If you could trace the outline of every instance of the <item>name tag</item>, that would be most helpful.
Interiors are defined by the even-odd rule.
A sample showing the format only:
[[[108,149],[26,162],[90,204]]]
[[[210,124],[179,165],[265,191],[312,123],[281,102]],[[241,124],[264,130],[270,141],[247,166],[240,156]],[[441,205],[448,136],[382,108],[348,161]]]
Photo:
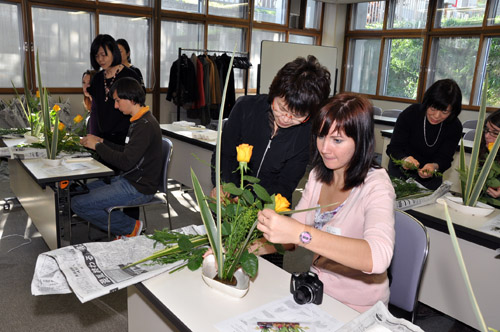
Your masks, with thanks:
[[[336,227],[331,226],[327,226],[325,229],[325,231],[331,234],[338,235],[342,235],[341,233],[341,229]]]
[[[125,144],[127,144],[129,141],[129,137],[127,136],[125,140]]]

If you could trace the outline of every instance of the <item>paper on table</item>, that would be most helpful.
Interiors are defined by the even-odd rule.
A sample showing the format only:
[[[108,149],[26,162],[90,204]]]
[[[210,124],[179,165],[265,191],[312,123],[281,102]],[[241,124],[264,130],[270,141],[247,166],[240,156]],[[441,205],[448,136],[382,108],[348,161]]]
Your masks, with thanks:
[[[221,322],[214,325],[220,332],[242,332],[255,331],[258,322],[299,322],[303,326],[307,326],[309,332],[329,332],[337,330],[343,324],[324,311],[318,306],[314,304],[298,305],[293,299],[292,294],[276,301],[264,305],[254,310]]]

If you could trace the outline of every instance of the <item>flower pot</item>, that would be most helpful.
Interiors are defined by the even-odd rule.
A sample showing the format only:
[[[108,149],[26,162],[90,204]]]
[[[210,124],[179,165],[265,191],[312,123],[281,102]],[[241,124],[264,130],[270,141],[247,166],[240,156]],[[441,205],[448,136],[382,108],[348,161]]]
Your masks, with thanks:
[[[472,207],[473,206],[467,206],[463,205],[462,198],[458,197],[448,196],[444,196],[449,206],[453,209],[464,214],[476,216],[487,216],[495,210],[492,206],[479,202],[477,202],[476,206]]]
[[[62,161],[62,159],[54,159],[42,158],[42,162],[46,165],[51,167],[55,167],[61,165]]]
[[[25,142],[29,144],[34,143],[36,143],[40,141],[40,138],[35,136],[33,136],[27,133],[25,133],[24,136]]]
[[[217,275],[216,260],[214,255],[210,255],[204,258],[202,266],[202,277],[205,283],[210,287],[220,292],[230,296],[240,298],[246,295],[248,291],[249,287],[249,277],[241,268],[237,270],[234,274],[236,281],[236,285],[230,285],[214,279]]]

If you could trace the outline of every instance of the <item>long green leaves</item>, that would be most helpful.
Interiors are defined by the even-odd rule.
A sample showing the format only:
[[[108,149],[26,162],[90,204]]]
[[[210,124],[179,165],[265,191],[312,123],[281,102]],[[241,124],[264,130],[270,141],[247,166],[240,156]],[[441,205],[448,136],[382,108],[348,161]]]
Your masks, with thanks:
[[[468,168],[466,167],[465,160],[465,154],[462,138],[460,149],[460,156],[459,171],[461,174],[461,185],[464,205],[469,206],[475,206],[481,194],[488,175],[491,169],[500,146],[500,141],[498,136],[486,160],[482,166],[478,175],[477,173],[479,166],[479,160],[480,146],[483,135],[483,131],[486,114],[487,90],[488,74],[486,74],[485,81],[483,88],[480,107],[477,124],[474,138],[474,142],[471,154]]]

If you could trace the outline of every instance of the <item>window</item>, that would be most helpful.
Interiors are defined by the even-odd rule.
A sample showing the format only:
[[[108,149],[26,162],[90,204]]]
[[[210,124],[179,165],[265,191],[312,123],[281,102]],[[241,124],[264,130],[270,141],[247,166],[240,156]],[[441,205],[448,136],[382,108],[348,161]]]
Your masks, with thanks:
[[[435,26],[438,27],[448,28],[453,27],[461,27],[482,26],[485,11],[486,1],[466,1],[444,0],[439,2],[435,17],[436,21]]]
[[[306,12],[305,23],[305,28],[310,29],[320,29],[321,18],[322,12],[322,2],[317,1],[313,0],[307,0]]]
[[[479,105],[482,91],[482,87],[487,72],[489,76],[488,77],[487,104],[495,107],[500,107],[500,82],[498,78],[500,74],[500,37],[496,37],[492,38],[488,38],[484,41],[481,59],[482,60],[479,65],[483,74],[480,78],[476,80],[476,85],[474,91],[476,91],[474,104]]]
[[[250,78],[249,89],[257,89],[257,64],[260,64],[261,48],[262,42],[263,40],[278,41],[285,41],[285,35],[286,34],[272,31],[258,30],[254,29],[252,32],[252,44],[251,42],[252,51],[250,61],[253,65],[250,70]]]
[[[161,8],[164,10],[180,11],[185,12],[205,14],[205,0],[193,0],[195,1],[187,0],[181,0],[183,1],[175,0],[161,0]]]
[[[248,16],[248,0],[209,0],[209,7],[208,11],[209,15],[224,16],[229,17],[246,19]]]
[[[374,1],[372,2],[366,2],[355,4],[353,8],[353,25],[351,28],[354,30],[378,30],[382,29],[384,17],[385,7],[385,1]]]
[[[0,50],[0,88],[11,88],[13,83],[17,89],[22,89],[23,85],[23,74],[24,62],[23,41],[21,23],[20,17],[22,17],[19,4],[10,4],[0,3],[0,28],[2,32],[0,35],[0,43],[2,46]]]
[[[315,45],[315,37],[311,36],[306,36],[294,34],[290,34],[289,37],[289,42],[292,43],[306,44],[311,45]]]
[[[100,33],[112,35],[115,40],[123,38],[127,41],[130,47],[130,63],[139,68],[143,76],[144,82],[146,87],[150,87],[150,72],[151,66],[149,60],[151,57],[150,53],[152,49],[151,44],[150,19],[142,17],[117,16],[105,15],[100,15]]]
[[[142,6],[151,7],[151,0],[98,0],[101,2],[106,2],[122,4],[133,5],[138,6]]]
[[[160,87],[168,87],[170,75],[171,66],[178,58],[178,51],[179,47],[193,49],[203,49],[204,32],[203,25],[198,23],[167,21],[162,21],[161,25],[160,60],[161,65],[160,72]]]
[[[347,84],[347,90],[354,92],[369,94],[375,94],[376,90],[379,58],[380,54],[380,47],[381,41],[378,39],[360,39],[351,41],[349,46],[350,64],[348,72],[349,81]]]
[[[264,22],[273,23],[284,25],[286,21],[287,6],[288,2],[287,0],[256,0],[254,3],[254,21],[260,22]]]
[[[93,19],[91,14],[87,12],[58,9],[53,9],[34,7],[32,9],[34,44],[35,51],[39,53],[41,75],[43,82],[46,87],[72,87],[81,86],[81,77],[84,71],[90,68],[90,60],[89,55],[92,38]]]
[[[400,0],[396,0],[395,5],[390,8],[394,10],[391,12],[392,16],[388,23],[389,27],[395,29],[424,29],[426,25],[427,17],[427,9],[429,2],[428,0],[420,0],[410,1]]]
[[[412,99],[416,99],[417,95],[418,80],[420,72],[420,67],[423,43],[423,38],[415,38],[411,39],[385,39],[384,58],[382,69],[382,76],[384,80],[382,85],[380,94],[387,96],[398,97]]]
[[[471,95],[472,87],[472,83],[474,76],[474,68],[476,61],[479,43],[479,38],[464,38],[460,37],[454,38],[447,38],[443,37],[433,39],[431,54],[432,59],[431,66],[426,85],[428,87],[434,82],[441,79],[448,78],[454,79],[459,86],[462,92],[463,103],[468,104]]]
[[[207,48],[210,50],[216,50],[232,52],[236,45],[236,52],[245,52],[246,44],[246,29],[230,27],[218,25],[208,25],[208,33]],[[244,89],[244,71],[240,69],[234,69],[235,89]]]

